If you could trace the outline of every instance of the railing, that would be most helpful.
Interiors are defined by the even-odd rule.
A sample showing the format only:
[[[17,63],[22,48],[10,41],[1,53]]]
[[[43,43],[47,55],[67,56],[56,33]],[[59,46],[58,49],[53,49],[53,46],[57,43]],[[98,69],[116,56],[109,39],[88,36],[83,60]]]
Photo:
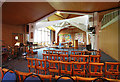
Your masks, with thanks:
[[[101,27],[105,25],[116,17],[120,14],[120,10],[115,10],[117,11],[114,11],[110,13],[104,15],[101,22]]]

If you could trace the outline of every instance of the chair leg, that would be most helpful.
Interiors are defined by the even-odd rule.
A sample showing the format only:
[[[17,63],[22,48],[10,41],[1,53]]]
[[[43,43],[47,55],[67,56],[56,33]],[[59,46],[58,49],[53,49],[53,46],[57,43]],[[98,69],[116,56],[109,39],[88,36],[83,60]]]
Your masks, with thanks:
[[[45,71],[45,76],[46,74],[46,69]]]
[[[30,72],[30,67],[29,69],[29,74]]]
[[[115,78],[117,79],[118,77],[116,74]]]
[[[38,75],[39,73],[39,68],[38,70]]]

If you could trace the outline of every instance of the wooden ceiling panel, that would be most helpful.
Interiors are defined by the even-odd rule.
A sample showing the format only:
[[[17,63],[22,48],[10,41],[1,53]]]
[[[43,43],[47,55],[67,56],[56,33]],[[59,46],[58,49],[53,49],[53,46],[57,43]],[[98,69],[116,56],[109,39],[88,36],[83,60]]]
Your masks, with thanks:
[[[118,7],[118,3],[120,2],[50,2],[50,3],[52,6],[53,7],[57,10],[70,11],[74,11],[85,12],[89,12],[100,11],[112,8],[117,7]]]
[[[83,16],[84,15],[79,15],[73,14],[69,14],[68,20],[70,18],[71,18]]]
[[[45,2],[5,2],[2,7],[2,22],[8,24],[25,24],[36,21],[37,20],[45,16],[46,15],[47,15],[55,11],[56,10],[52,7],[51,6],[49,3]]]

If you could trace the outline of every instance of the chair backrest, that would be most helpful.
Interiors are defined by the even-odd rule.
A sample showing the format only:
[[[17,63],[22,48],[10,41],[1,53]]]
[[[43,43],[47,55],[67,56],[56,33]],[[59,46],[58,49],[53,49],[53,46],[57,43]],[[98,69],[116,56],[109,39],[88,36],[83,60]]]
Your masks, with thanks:
[[[102,76],[103,74],[103,69],[104,63],[89,63],[89,70],[90,76]]]
[[[50,54],[49,56],[49,60],[58,61],[58,54]]]
[[[49,60],[49,56],[50,54],[43,53],[42,56],[43,54],[43,59]]]
[[[56,82],[75,82],[75,81],[72,77],[68,76],[59,76],[61,77],[57,78]]]
[[[85,72],[86,62],[73,62],[73,75],[77,75],[75,74],[80,75],[84,75],[85,77]]]
[[[54,61],[50,60],[48,61],[49,63],[49,72],[57,72],[59,75],[60,63],[62,61]]]
[[[119,75],[120,73],[120,68],[119,70],[120,62],[105,62],[105,75]],[[110,76],[109,78],[111,78]],[[117,80],[117,77],[116,78]]]
[[[100,60],[100,55],[90,55],[90,62],[95,62],[93,63],[98,62],[99,64]]]
[[[24,80],[24,82],[42,82],[42,80],[39,75],[33,74],[31,74],[27,76]]]
[[[60,61],[68,62],[69,57],[67,57],[69,56],[65,54],[61,54],[57,56],[61,57],[60,58]]]
[[[17,78],[18,80],[16,72],[12,70],[8,70],[4,75],[2,81],[3,82],[9,81],[13,82],[17,82]]]
[[[29,71],[30,73],[30,68],[32,68],[36,69],[36,58],[27,58]],[[35,71],[35,70],[34,69],[34,71]]]
[[[39,69],[42,70],[46,71],[46,60],[42,59],[36,59],[36,64],[37,62],[36,67],[38,71],[38,75],[39,73]],[[46,75],[46,72],[45,73]]]
[[[19,79],[17,80],[21,81],[25,81],[24,80],[26,77],[27,76],[31,74],[32,74],[32,72],[30,73],[22,72],[15,70],[16,74],[17,74]]]
[[[120,62],[105,62],[105,71],[114,72],[112,71],[116,72],[120,72],[119,68]],[[109,66],[108,65],[110,65],[110,69]],[[108,69],[107,70],[107,68],[108,68]]]
[[[66,74],[70,74],[71,76],[72,72],[72,62],[63,62],[59,63],[61,64],[61,73]]]
[[[71,54],[74,55],[85,55],[85,51],[71,51]]]
[[[89,63],[89,55],[70,55],[70,61],[79,62],[85,62]]]

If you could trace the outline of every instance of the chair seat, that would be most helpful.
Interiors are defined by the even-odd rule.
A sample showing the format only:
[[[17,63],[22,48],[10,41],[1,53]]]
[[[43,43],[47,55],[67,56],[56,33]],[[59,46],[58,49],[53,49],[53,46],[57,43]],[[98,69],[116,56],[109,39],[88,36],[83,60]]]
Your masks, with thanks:
[[[4,82],[11,80],[11,82],[16,82],[16,78],[17,80],[16,75],[15,73],[7,72],[6,72],[2,80],[2,82],[6,81]]]

